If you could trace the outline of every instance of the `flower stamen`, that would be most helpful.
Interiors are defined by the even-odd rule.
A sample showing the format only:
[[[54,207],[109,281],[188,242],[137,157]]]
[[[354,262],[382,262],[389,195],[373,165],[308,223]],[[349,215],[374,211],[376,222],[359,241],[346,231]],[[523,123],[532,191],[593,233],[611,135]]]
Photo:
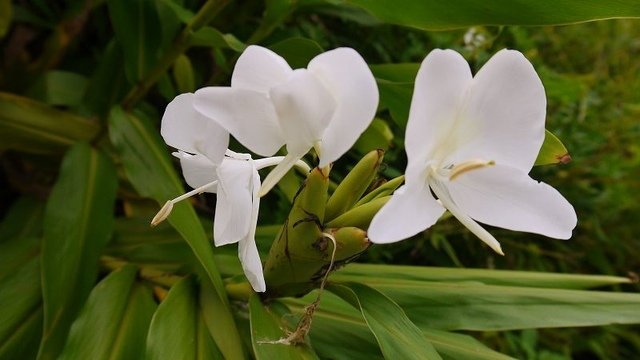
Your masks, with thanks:
[[[449,173],[449,180],[452,181],[461,175],[470,171],[486,167],[495,165],[495,161],[491,160],[490,161],[474,159],[475,160],[469,160],[456,165],[452,167]]]
[[[192,190],[171,200],[168,200],[151,221],[151,226],[156,226],[167,218],[170,214],[173,208],[173,205],[192,196],[199,194],[203,192],[207,189],[213,186],[217,185],[218,181],[216,180],[211,182]]]

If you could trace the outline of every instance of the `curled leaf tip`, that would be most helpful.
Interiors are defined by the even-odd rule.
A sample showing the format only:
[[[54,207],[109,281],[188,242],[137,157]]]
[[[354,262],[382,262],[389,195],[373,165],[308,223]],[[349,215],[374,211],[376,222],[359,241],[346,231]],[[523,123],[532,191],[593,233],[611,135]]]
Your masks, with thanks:
[[[571,162],[572,160],[571,155],[570,157],[569,153],[565,153],[564,155],[561,155],[557,157],[559,163],[563,164],[567,164]]]

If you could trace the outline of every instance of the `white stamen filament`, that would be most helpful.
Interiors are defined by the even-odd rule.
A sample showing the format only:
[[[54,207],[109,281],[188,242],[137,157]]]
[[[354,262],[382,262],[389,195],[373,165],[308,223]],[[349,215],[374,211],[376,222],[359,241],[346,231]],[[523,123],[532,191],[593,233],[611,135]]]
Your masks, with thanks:
[[[207,189],[218,184],[218,179],[190,191],[171,200],[168,200],[165,204],[160,210],[154,217],[151,222],[151,226],[156,226],[167,218],[170,214],[173,208],[174,204],[193,196],[203,192]]]
[[[474,234],[489,246],[496,252],[501,255],[504,255],[499,242],[485,229],[470,217],[462,212],[455,203],[446,189],[437,179],[433,179],[429,184],[431,188],[446,209]]]
[[[272,157],[253,160],[257,170],[260,170],[264,168],[274,166],[278,164],[284,160],[284,156],[275,156],[277,157]],[[294,166],[298,168],[306,174],[310,172],[311,170],[310,166],[301,160],[297,160]]]
[[[266,177],[263,182],[258,194],[259,198],[263,196],[271,190],[282,178],[293,166],[297,166],[302,168],[309,173],[310,169],[305,163],[301,161],[298,155],[289,153],[284,157],[277,157],[279,161],[272,165],[278,164]],[[258,159],[253,161],[259,161]]]

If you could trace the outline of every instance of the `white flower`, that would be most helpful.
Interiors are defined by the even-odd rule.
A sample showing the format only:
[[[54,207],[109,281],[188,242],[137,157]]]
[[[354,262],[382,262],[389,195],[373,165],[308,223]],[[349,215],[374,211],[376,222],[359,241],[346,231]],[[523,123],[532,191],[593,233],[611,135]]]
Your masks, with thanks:
[[[357,52],[349,48],[340,48],[320,54],[311,60],[307,68],[292,70],[284,59],[270,50],[256,45],[247,48],[238,60],[233,73],[230,87],[210,87],[201,89],[196,92],[195,106],[198,111],[217,122],[250,150],[262,156],[272,156],[285,144],[287,149],[287,156],[265,179],[260,192],[261,196],[268,192],[294,164],[313,147],[319,154],[319,166],[323,167],[336,160],[352,146],[374,117],[378,102],[378,92],[375,80],[367,65]]]
[[[511,230],[536,233],[555,238],[568,239],[577,223],[576,211],[555,189],[528,176],[543,142],[546,105],[544,88],[533,67],[519,51],[503,50],[494,55],[473,78],[464,57],[452,50],[434,50],[424,60],[417,75],[407,128],[405,146],[408,158],[405,185],[397,190],[391,199],[374,218],[368,232],[373,243],[392,243],[409,237],[432,226],[447,209],[472,232],[497,252],[503,254],[499,242],[475,221]]]
[[[228,150],[229,134],[216,123],[196,111],[193,106],[194,94],[189,93],[178,96],[168,105],[162,118],[161,133],[167,144],[178,149],[173,155],[179,158],[185,180],[194,190],[168,202],[151,223],[156,224],[168,217],[173,204],[201,192],[210,192],[217,193],[217,199],[214,223],[214,242],[217,246],[238,242],[239,257],[245,274],[255,291],[263,293],[266,289],[262,266],[255,241],[259,204],[258,191],[260,187],[259,169],[280,163],[284,157],[276,157],[254,160],[247,154],[239,154]],[[305,163],[297,165],[309,170]]]

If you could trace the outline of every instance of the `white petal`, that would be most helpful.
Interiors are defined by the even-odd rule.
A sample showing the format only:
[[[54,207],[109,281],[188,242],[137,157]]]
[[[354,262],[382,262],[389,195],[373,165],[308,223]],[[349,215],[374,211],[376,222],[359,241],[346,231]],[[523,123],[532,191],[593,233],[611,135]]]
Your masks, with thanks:
[[[396,190],[391,199],[374,217],[368,230],[368,237],[374,243],[383,244],[396,242],[410,237],[432,226],[444,212],[445,210],[432,196],[428,187],[424,183],[421,187],[415,187],[403,186]]]
[[[213,163],[217,164],[221,162],[228,146],[229,138],[229,133],[215,122],[196,111],[193,104],[194,100],[194,94],[190,93],[187,93],[176,96],[168,105],[163,116],[161,124],[161,134],[167,144],[178,149],[191,153],[202,154],[208,157]]]
[[[211,182],[217,180],[216,167],[208,158],[201,154],[193,155],[182,152],[174,152],[173,155],[180,159],[181,168],[182,168],[183,175],[188,185],[195,189]],[[205,191],[213,193],[216,192],[216,187],[213,186]]]
[[[455,146],[451,141],[451,132],[457,120],[465,94],[472,80],[472,76],[466,60],[458,53],[452,50],[444,50],[436,49],[429,53],[423,61],[417,74],[406,131],[405,148],[410,162],[422,163],[435,158],[440,158],[452,151]]]
[[[236,63],[232,76],[231,85],[233,88],[244,89],[261,92],[267,94],[270,88],[285,81],[291,73],[292,69],[283,58],[272,51],[263,47],[253,45],[246,48]]]
[[[255,170],[250,161],[229,159],[225,159],[217,170],[219,180],[217,192],[217,197],[216,210],[214,222],[214,242],[216,246],[237,242],[249,234],[252,212],[252,201],[253,203],[252,187],[253,172]]]
[[[546,108],[546,99],[543,85],[532,65],[519,51],[503,50],[494,55],[481,69],[474,78],[466,107],[466,111],[461,117],[456,136],[461,148],[446,161],[454,164],[472,158],[492,160],[499,164],[508,165],[519,169],[526,173],[532,168],[544,139],[544,128]]]
[[[239,142],[252,151],[262,156],[272,156],[283,146],[285,142],[281,132],[273,106],[267,95],[255,91],[240,89],[234,89],[226,87],[208,87],[198,90],[195,94],[194,104],[197,111],[213,119],[234,136]]]
[[[319,55],[310,61],[307,69],[316,76],[330,91],[337,102],[335,111],[322,139],[322,150],[319,167],[323,167],[336,160],[352,147],[355,142],[370,124],[376,113],[379,98],[377,85],[374,77],[364,59],[354,50],[350,48],[338,48]]]
[[[260,201],[257,193],[260,186],[260,179],[256,170],[252,183],[253,204],[251,218],[250,230],[247,236],[240,240],[238,246],[238,253],[245,275],[255,291],[260,292],[266,291],[266,286],[263,273],[263,269],[255,241],[255,235],[257,223],[259,206]]]
[[[286,142],[288,152],[301,153],[306,153],[316,142],[321,140],[324,132],[331,120],[336,104],[335,100],[325,87],[315,76],[305,69],[298,69],[292,74],[287,82],[271,89],[270,95],[278,116],[278,121]]]
[[[494,166],[470,171],[461,175],[447,184],[451,195],[454,200],[464,212],[479,222],[507,229],[541,234],[554,238],[569,239],[578,220],[574,208],[557,190],[547,184],[534,180],[518,169],[506,166],[496,165]]]

